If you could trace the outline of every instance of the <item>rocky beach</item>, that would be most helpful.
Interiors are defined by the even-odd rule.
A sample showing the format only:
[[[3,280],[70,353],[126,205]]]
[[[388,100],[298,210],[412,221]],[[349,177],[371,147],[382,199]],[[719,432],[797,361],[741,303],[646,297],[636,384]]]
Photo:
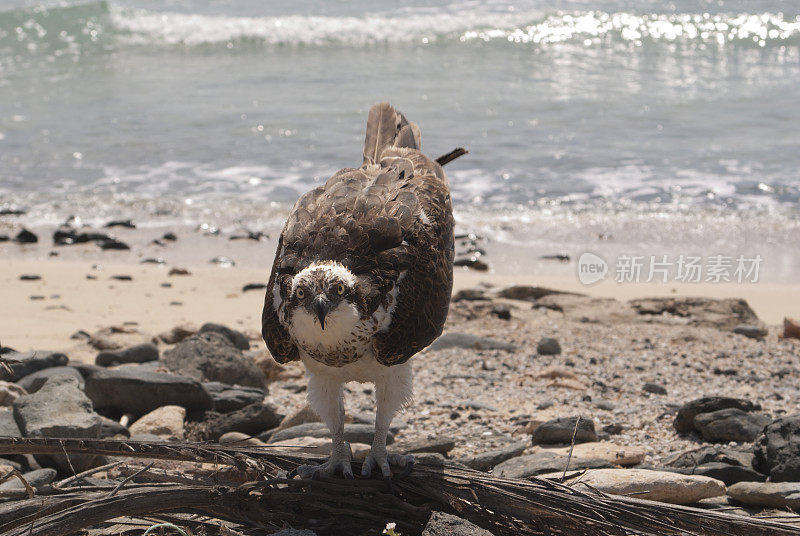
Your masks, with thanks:
[[[704,286],[689,288],[583,286],[564,277],[495,273],[491,241],[463,233],[458,258],[478,259],[487,266],[459,267],[445,334],[413,359],[416,398],[392,425],[390,450],[414,454],[419,463],[470,468],[506,478],[556,478],[609,493],[755,516],[779,516],[795,524],[800,494],[800,364],[800,326],[797,321],[797,285]],[[209,224],[173,230],[142,228],[125,221],[97,229],[73,224],[32,230],[38,241],[26,243],[22,227],[6,214],[0,232],[14,237],[1,245],[0,276],[3,292],[1,352],[7,366],[0,387],[0,436],[110,438],[146,441],[210,441],[225,444],[280,447],[322,456],[331,448],[327,430],[305,404],[306,378],[301,364],[278,365],[269,355],[259,334],[263,285],[273,256],[275,231],[220,230]],[[16,471],[39,495],[53,495],[74,474],[109,463],[104,457],[6,456],[0,462],[4,474]],[[371,385],[346,385],[347,435],[355,460],[367,455],[374,419],[374,394]],[[465,522],[435,515],[425,534],[479,534]],[[0,496],[8,502],[28,496],[21,480],[11,478],[0,486]],[[84,479],[116,485],[124,475],[110,468]],[[749,301],[734,296],[738,287],[752,294]],[[102,534],[102,524],[89,534]]]

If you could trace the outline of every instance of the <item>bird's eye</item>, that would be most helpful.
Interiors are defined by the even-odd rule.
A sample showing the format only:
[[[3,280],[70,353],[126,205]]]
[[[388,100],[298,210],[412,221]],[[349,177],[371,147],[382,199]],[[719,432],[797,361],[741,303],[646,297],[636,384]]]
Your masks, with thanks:
[[[299,299],[303,299],[305,295],[305,293],[303,289],[302,288],[299,288],[296,290],[296,294]]]
[[[337,293],[340,295],[344,294],[345,290],[345,289],[344,285],[340,283],[337,287]]]

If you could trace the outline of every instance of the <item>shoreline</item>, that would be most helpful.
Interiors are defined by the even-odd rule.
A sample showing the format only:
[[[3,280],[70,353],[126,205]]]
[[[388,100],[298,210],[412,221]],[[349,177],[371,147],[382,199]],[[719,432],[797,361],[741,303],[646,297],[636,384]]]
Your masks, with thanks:
[[[264,294],[262,289],[242,291],[246,284],[267,282],[270,266],[261,268],[184,265],[191,275],[168,275],[171,267],[160,265],[84,261],[1,259],[0,264],[0,285],[3,289],[4,306],[0,310],[0,326],[9,327],[0,334],[3,345],[22,351],[37,349],[69,350],[76,360],[92,360],[95,353],[87,353],[82,341],[69,338],[80,329],[89,333],[110,325],[130,325],[149,335],[155,335],[183,323],[200,325],[206,322],[218,322],[246,332],[260,346],[260,317]],[[624,301],[637,298],[663,296],[700,296],[714,298],[744,298],[762,321],[769,326],[778,326],[785,316],[797,317],[800,313],[793,297],[800,295],[800,285],[782,284],[623,284],[607,281],[585,287],[576,277],[504,275],[455,269],[454,291],[488,285],[499,288],[515,285],[535,285],[562,291],[583,293],[593,297],[609,297]],[[19,277],[25,274],[38,275],[41,280],[23,281]],[[130,276],[131,280],[113,279],[119,275]]]

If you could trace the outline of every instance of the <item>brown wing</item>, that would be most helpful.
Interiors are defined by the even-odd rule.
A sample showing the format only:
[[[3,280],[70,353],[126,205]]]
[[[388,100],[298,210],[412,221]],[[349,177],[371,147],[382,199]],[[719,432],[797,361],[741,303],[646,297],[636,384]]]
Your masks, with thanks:
[[[388,306],[388,293],[400,278],[398,301],[388,329],[378,335],[374,343],[378,360],[387,365],[401,363],[434,340],[441,332],[447,313],[452,285],[453,221],[448,183],[441,167],[418,151],[420,140],[418,127],[383,102],[370,111],[362,168],[340,170],[323,186],[306,193],[295,204],[283,230],[266,294],[262,333],[275,359],[282,362],[298,358],[298,351],[280,322],[273,306],[274,289],[284,302],[288,299],[291,277],[315,261],[332,260],[340,262],[357,276],[360,300],[358,305],[364,317],[371,316],[381,305]]]

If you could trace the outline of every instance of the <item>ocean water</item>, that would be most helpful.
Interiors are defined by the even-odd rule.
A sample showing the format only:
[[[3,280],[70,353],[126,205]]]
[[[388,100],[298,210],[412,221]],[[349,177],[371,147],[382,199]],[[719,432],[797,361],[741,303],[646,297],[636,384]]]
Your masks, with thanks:
[[[122,0],[42,3],[28,0],[0,0],[0,205],[18,205],[52,222],[72,213],[118,215],[138,210],[161,216],[186,212],[238,214],[241,219],[283,210],[303,191],[326,180],[337,168],[359,165],[367,111],[372,103],[388,99],[421,127],[424,151],[434,157],[462,145],[471,153],[447,167],[460,221],[491,223],[512,242],[528,238],[554,213],[567,228],[572,214],[590,214],[594,220],[625,213],[616,231],[640,242],[629,222],[675,218],[688,242],[699,238],[685,227],[698,223],[734,238],[741,228],[761,230],[774,242],[796,245],[800,199],[800,4],[795,0],[553,0],[436,2],[398,1]]]

